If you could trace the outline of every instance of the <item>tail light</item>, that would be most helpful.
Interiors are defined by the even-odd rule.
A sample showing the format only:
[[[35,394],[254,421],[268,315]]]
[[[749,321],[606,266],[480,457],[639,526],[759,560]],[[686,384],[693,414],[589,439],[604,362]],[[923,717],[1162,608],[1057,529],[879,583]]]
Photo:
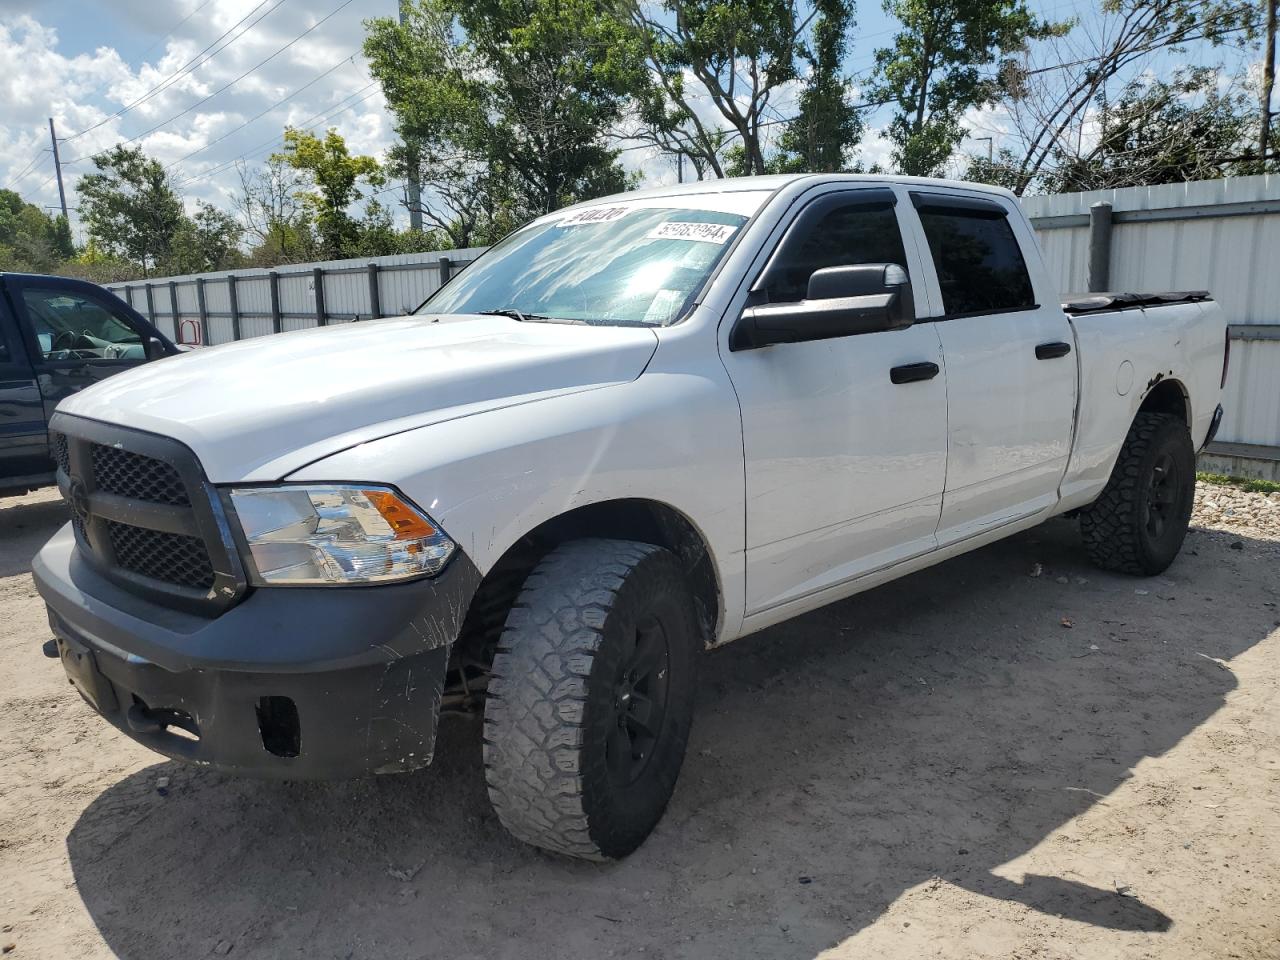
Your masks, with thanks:
[[[1224,340],[1224,352],[1221,377],[1220,388],[1224,390],[1228,375],[1231,349],[1231,343],[1230,328],[1228,327]]]

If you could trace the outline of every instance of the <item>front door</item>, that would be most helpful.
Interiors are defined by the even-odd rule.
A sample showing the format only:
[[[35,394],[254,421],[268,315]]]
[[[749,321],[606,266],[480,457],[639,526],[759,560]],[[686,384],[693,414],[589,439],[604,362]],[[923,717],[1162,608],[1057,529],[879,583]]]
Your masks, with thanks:
[[[54,468],[49,456],[44,414],[34,372],[28,360],[12,314],[0,292],[0,489],[47,481]]]
[[[946,468],[946,375],[937,331],[931,323],[897,330],[731,351],[722,336],[722,355],[741,405],[745,460],[747,616],[761,613],[934,548]],[[817,195],[796,214],[754,285],[747,305],[803,300],[811,273],[823,267],[869,263],[899,263],[914,284],[920,267],[914,243],[904,244],[897,193],[888,187],[842,188]],[[890,371],[913,364],[933,364],[932,375],[895,384]],[[925,301],[915,293],[917,312]]]
[[[938,534],[940,547],[975,536],[1053,507],[1069,456],[1076,401],[1077,371],[1073,331],[1044,274],[1033,234],[1009,202],[987,195],[932,189],[912,192],[912,203],[931,253],[942,315],[933,318],[946,356],[949,417],[949,453],[944,504]]]
[[[91,284],[59,278],[9,278],[10,301],[16,310],[28,352],[38,380],[46,418],[51,416],[59,400],[116,373],[147,361],[149,331],[130,316],[124,304]]]

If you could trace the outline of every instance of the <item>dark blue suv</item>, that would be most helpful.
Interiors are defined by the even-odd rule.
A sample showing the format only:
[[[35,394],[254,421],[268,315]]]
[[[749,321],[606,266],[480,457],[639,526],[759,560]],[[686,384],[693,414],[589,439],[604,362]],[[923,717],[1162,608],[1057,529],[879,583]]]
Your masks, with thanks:
[[[55,483],[55,467],[48,440],[47,423],[60,399],[82,388],[138,364],[178,352],[176,346],[130,306],[110,292],[90,282],[61,277],[0,273],[0,494],[16,493]]]

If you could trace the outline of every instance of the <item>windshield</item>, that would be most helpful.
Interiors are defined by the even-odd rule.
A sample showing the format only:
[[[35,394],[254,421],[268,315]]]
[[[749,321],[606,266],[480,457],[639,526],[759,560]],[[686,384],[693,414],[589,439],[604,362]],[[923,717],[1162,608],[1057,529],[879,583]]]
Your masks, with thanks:
[[[621,202],[571,211],[556,219],[538,222],[506,238],[423,305],[418,312],[463,313],[508,312],[517,319],[577,321],[590,324],[664,326],[680,320],[748,217],[740,212],[679,205],[684,198],[666,198],[666,206]],[[732,203],[720,202],[721,207],[756,206],[740,193]]]

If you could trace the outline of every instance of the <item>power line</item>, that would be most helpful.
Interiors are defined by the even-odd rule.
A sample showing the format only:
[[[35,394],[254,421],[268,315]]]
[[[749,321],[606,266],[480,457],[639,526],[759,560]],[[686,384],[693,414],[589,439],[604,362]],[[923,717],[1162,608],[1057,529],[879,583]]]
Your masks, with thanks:
[[[138,59],[142,60],[153,50],[163,42],[168,39],[180,28],[211,3],[214,0],[204,0],[195,9],[167,31],[164,35],[153,43],[138,55]]]
[[[122,146],[135,142],[155,132],[186,115],[214,98],[261,68],[318,28],[355,0],[344,0],[338,7],[280,48],[234,79],[185,109],[137,135],[116,144]],[[94,154],[88,154],[70,162],[75,163],[89,158]]]
[[[180,181],[176,186],[181,187],[213,177],[229,169],[242,161],[250,159],[277,146],[282,140],[281,136],[277,135],[235,157],[212,168]],[[348,95],[326,110],[318,113],[297,125],[297,129],[312,129],[319,124],[328,122],[374,96],[379,91],[372,91],[345,106],[335,109],[338,105],[374,85],[378,82],[372,82]]]
[[[42,159],[42,155],[47,150],[39,149],[33,158],[23,170],[12,178],[6,189],[12,190],[20,181],[30,174],[37,163]]]
[[[246,34],[262,20],[280,6],[285,0],[279,0],[268,10],[231,40],[202,60],[203,56],[266,4],[270,0],[261,0],[248,13],[183,65],[140,97],[123,106],[114,113],[82,131],[64,139],[65,143],[77,139],[113,120],[123,116],[131,110],[148,101],[171,86],[181,77],[194,72]]]
[[[223,141],[290,100],[322,79],[328,76],[345,64],[354,61],[355,52],[341,59],[323,72],[285,96],[275,102],[254,116],[215,139],[191,152],[183,157],[166,165],[166,169],[170,169],[198,154],[203,152]]]

